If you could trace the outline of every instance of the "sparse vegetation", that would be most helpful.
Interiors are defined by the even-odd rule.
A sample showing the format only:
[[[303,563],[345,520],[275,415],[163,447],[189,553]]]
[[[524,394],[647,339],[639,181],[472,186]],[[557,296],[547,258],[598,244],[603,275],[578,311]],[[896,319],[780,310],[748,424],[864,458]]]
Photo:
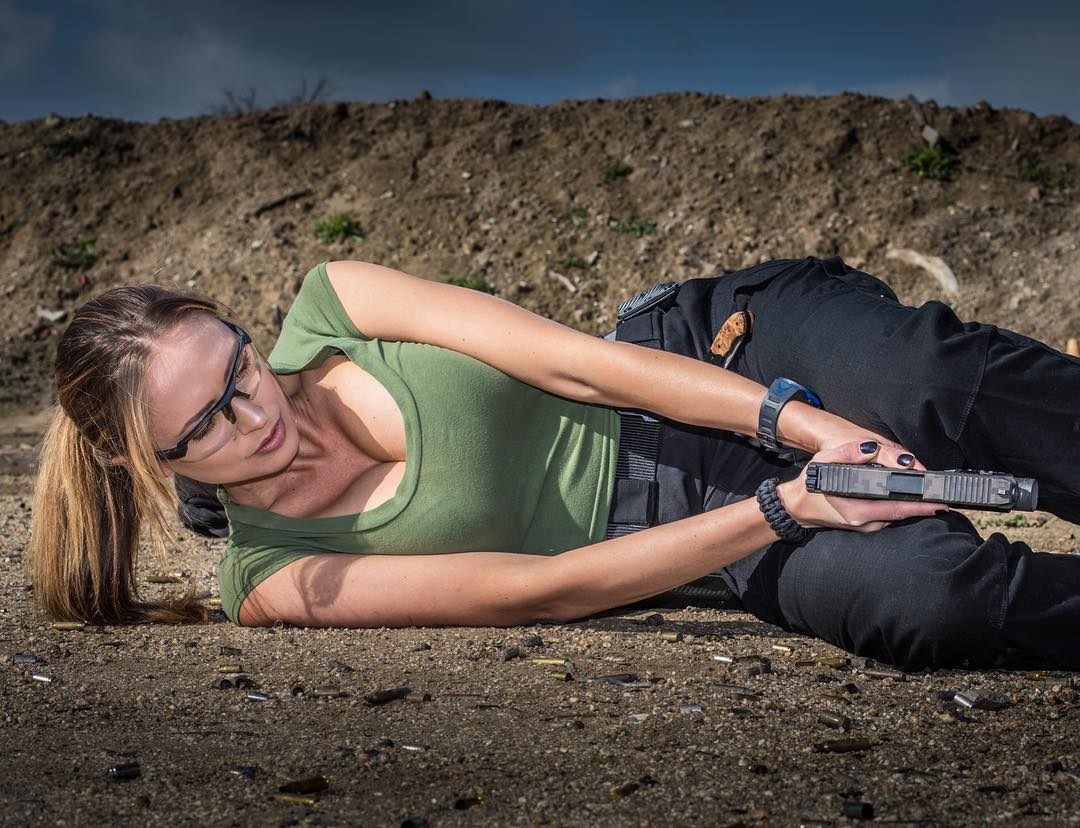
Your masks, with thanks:
[[[575,254],[571,253],[562,257],[559,262],[562,267],[567,268],[587,268],[588,264],[586,260]]]
[[[99,259],[101,254],[96,248],[92,239],[80,233],[72,242],[59,244],[51,248],[52,261],[57,265],[68,269],[79,270],[86,270],[93,266]]]
[[[496,294],[496,287],[492,285],[484,280],[476,277],[453,277],[446,280],[448,284],[451,284],[492,294]]]
[[[972,523],[978,528],[1006,527],[1011,528],[1030,528],[1043,526],[1047,521],[1047,517],[1043,515],[1030,517],[1022,513],[1018,513],[1002,517],[975,518]]]
[[[633,167],[626,164],[620,160],[614,160],[603,169],[602,176],[604,183],[611,183],[627,176],[633,171]]]
[[[283,98],[276,99],[273,104],[266,106],[258,106],[256,90],[252,87],[243,92],[237,92],[230,88],[223,88],[222,93],[225,98],[225,103],[209,105],[203,113],[212,116],[222,116],[246,114],[273,106],[294,106],[314,103],[325,98],[331,88],[327,79],[323,76],[309,90],[307,79],[301,79],[294,91]]]
[[[348,214],[341,213],[329,216],[316,225],[315,232],[320,241],[327,243],[337,243],[347,240],[362,242],[366,239],[361,228]]]
[[[92,144],[92,139],[86,135],[81,136],[67,135],[56,140],[46,143],[52,158],[56,160],[77,154]]]
[[[919,146],[911,149],[901,158],[901,163],[921,177],[939,180],[950,180],[952,171],[958,160],[956,156],[943,150],[939,147],[932,147]]]
[[[640,238],[645,234],[654,232],[656,227],[656,221],[651,219],[640,220],[636,218],[627,217],[617,221],[611,221],[610,226],[613,231],[632,235],[636,238]]]
[[[1056,191],[1069,187],[1073,181],[1073,165],[1065,159],[1059,158],[1052,168],[1033,161],[1027,161],[1020,166],[1018,173],[1022,179],[1040,184],[1049,190]]]
[[[567,216],[575,228],[580,228],[587,222],[588,214],[584,208],[578,207],[571,207],[567,212]]]

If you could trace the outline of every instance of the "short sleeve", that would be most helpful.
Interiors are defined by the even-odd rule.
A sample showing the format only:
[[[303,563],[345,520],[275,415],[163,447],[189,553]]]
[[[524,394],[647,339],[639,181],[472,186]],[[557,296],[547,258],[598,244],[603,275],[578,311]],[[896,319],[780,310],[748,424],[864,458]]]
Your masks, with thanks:
[[[268,360],[275,370],[284,373],[302,370],[317,360],[326,339],[370,339],[355,327],[327,276],[325,261],[310,270],[303,279],[299,290],[283,321],[281,332]]]
[[[275,572],[291,562],[316,553],[314,550],[310,551],[250,543],[238,542],[235,535],[230,535],[225,552],[218,565],[219,592],[224,613],[236,626],[242,626],[238,620],[239,610],[245,598],[260,583]]]

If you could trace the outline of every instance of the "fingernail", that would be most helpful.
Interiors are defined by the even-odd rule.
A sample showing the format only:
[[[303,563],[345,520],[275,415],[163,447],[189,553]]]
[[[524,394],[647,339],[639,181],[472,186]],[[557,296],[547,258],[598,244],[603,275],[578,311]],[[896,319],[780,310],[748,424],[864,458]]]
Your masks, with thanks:
[[[865,454],[870,454],[877,450],[879,444],[875,441],[867,441],[862,443],[861,443],[859,447],[861,452]]]
[[[906,453],[897,456],[897,462],[904,466],[908,466],[912,464],[914,460],[913,455]]]
[[[950,510],[946,507],[935,510],[934,514],[940,514],[948,511]]]

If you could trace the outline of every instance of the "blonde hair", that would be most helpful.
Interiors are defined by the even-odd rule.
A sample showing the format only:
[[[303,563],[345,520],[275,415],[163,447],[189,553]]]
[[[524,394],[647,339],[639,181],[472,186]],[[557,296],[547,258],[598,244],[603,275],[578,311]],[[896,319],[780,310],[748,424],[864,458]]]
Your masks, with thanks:
[[[156,602],[139,601],[136,573],[141,529],[146,529],[163,562],[167,557],[166,544],[174,539],[166,519],[166,508],[175,513],[176,494],[159,474],[148,413],[143,398],[145,372],[154,339],[191,314],[204,313],[221,318],[226,308],[212,299],[151,285],[112,288],[78,308],[59,343],[53,373],[58,404],[42,444],[34,500],[26,568],[37,604],[50,619],[119,624],[207,622],[207,609],[195,599],[194,586],[179,599]]]

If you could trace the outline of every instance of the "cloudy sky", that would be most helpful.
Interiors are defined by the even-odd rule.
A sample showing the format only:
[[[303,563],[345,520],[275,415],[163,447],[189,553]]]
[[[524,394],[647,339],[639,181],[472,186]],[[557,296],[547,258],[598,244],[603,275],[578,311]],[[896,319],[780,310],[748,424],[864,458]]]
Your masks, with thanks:
[[[848,90],[899,98],[908,93],[946,105],[965,105],[976,101],[1080,119],[1080,0],[999,0],[864,2],[733,0],[577,0],[391,0],[384,2],[241,0],[0,0],[0,119],[15,121],[58,113],[65,116],[92,114],[149,121],[200,114],[226,101],[224,90],[255,90],[257,105],[271,105],[326,77],[330,100],[380,101],[412,97],[425,88],[436,98],[471,97],[544,104],[568,98],[616,98],[683,90],[743,96],[794,93],[818,96]]]

